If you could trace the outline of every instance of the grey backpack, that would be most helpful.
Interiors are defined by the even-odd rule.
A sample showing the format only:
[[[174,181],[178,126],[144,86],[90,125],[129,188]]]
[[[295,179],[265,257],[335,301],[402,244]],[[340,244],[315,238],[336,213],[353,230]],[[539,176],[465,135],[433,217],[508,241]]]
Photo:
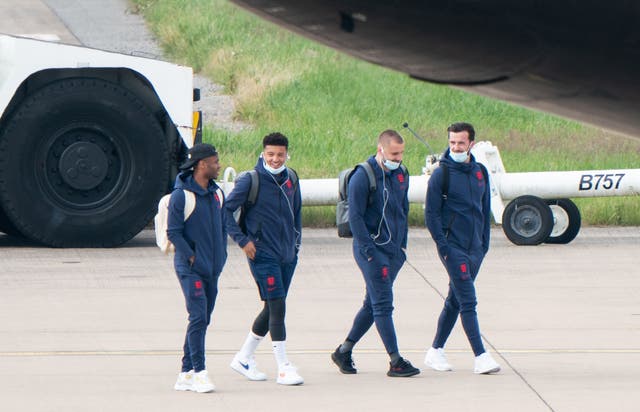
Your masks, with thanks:
[[[365,171],[368,177],[369,183],[369,204],[372,200],[371,195],[376,189],[376,183],[375,176],[372,166],[367,162],[362,162],[352,168],[346,169],[340,172],[338,179],[339,189],[339,197],[336,209],[336,224],[338,231],[338,236],[344,238],[351,238],[352,234],[349,222],[348,187],[349,180],[358,167],[362,167]]]
[[[374,171],[371,165],[366,161],[358,164],[352,168],[346,169],[340,172],[338,179],[339,191],[339,196],[336,208],[336,224],[338,231],[338,236],[342,238],[351,238],[353,235],[349,223],[348,185],[349,180],[358,167],[362,167],[365,171],[367,175],[369,184],[369,193],[368,204],[371,204],[373,200],[372,195],[375,191],[377,186]],[[400,167],[403,174],[407,175],[408,171],[405,165],[401,163]]]

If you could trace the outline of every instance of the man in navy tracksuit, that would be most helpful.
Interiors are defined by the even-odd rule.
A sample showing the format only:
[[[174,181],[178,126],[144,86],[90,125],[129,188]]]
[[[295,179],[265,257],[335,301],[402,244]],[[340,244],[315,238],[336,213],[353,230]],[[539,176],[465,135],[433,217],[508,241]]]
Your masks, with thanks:
[[[169,201],[167,234],[170,241],[175,247],[174,266],[185,298],[189,319],[183,350],[182,368],[175,386],[175,390],[190,390],[198,392],[209,392],[215,390],[205,367],[205,337],[214,307],[218,290],[218,279],[227,258],[226,245],[227,234],[224,222],[224,212],[222,208],[222,194],[215,182],[220,168],[217,152],[213,146],[208,144],[196,144],[189,151],[189,158],[180,168],[184,171],[177,176],[174,190]],[[186,221],[184,220],[185,204],[185,190],[192,192],[195,196],[195,208]]]
[[[474,143],[475,133],[473,126],[467,123],[454,123],[448,129],[449,147],[440,160],[441,164],[446,164],[449,176],[448,192],[445,199],[443,195],[444,170],[442,166],[435,170],[429,180],[426,201],[425,218],[426,224],[437,246],[438,253],[448,273],[449,279],[449,292],[438,320],[436,336],[425,357],[425,364],[438,372],[452,370],[444,354],[444,346],[459,316],[475,356],[474,372],[480,374],[499,372],[500,367],[485,349],[482,342],[476,311],[477,302],[474,283],[484,257],[489,249],[491,212],[490,205],[490,186],[482,167],[470,152]]]
[[[227,219],[227,229],[231,237],[243,250],[247,256],[250,269],[258,288],[261,299],[264,303],[263,309],[256,318],[241,349],[234,357],[230,365],[235,370],[249,379],[255,381],[266,379],[266,375],[257,369],[254,354],[258,345],[269,331],[272,342],[272,346],[278,367],[277,383],[284,385],[298,385],[303,383],[303,378],[298,374],[295,366],[287,359],[286,348],[285,303],[296,265],[301,238],[301,196],[294,170],[286,167],[285,163],[288,158],[288,138],[280,133],[271,133],[263,138],[263,151],[254,169],[258,177],[258,191],[255,203],[249,207],[247,203],[252,185],[252,179],[249,172],[240,177],[225,203],[225,209],[229,217],[239,208],[244,206],[244,219],[245,233],[234,219]]]
[[[400,356],[392,317],[393,307],[393,284],[406,258],[405,252],[407,243],[409,206],[408,199],[409,175],[401,165],[404,149],[404,140],[395,130],[386,130],[379,135],[376,155],[370,157],[367,161],[375,173],[376,189],[370,193],[370,186],[366,171],[359,166],[348,181],[349,217],[350,227],[353,234],[353,252],[355,260],[363,275],[367,287],[363,305],[355,317],[352,327],[345,340],[332,355],[332,359],[342,373],[349,374],[357,373],[352,358],[352,349],[374,323],[390,358],[390,368],[386,375],[394,377],[409,377],[421,372]]]

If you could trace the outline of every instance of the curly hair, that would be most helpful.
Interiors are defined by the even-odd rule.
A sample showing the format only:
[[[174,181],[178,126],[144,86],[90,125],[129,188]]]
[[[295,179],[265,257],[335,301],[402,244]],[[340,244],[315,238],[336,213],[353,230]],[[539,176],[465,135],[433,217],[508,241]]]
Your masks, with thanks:
[[[267,146],[268,145],[279,146],[283,146],[288,149],[288,140],[286,136],[278,132],[274,132],[267,135],[263,138],[263,148]]]

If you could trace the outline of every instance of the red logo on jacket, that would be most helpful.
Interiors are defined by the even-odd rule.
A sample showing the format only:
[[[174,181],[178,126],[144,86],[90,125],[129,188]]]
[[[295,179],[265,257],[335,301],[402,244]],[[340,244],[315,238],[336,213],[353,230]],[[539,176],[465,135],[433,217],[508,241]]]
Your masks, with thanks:
[[[476,176],[479,181],[483,180],[483,175],[482,170],[481,172],[480,170],[476,172]]]

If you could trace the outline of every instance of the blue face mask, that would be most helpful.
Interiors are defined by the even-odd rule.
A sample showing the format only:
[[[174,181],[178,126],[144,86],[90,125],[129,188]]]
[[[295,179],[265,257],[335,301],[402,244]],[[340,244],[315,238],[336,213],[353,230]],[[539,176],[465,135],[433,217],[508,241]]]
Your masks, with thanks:
[[[286,166],[285,164],[276,169],[275,169],[271,167],[265,162],[263,160],[263,167],[272,174],[276,175],[280,173],[285,170]]]
[[[400,167],[401,163],[402,162],[396,162],[386,159],[384,159],[383,163],[386,168],[390,170],[395,170]]]
[[[381,152],[383,157],[383,165],[389,170],[395,170],[399,168],[401,164],[402,161],[397,162],[390,160],[386,159],[384,156],[384,149],[381,148]]]
[[[467,160],[468,156],[468,152],[466,152],[458,153],[450,151],[449,156],[453,161],[459,163],[463,163]]]

